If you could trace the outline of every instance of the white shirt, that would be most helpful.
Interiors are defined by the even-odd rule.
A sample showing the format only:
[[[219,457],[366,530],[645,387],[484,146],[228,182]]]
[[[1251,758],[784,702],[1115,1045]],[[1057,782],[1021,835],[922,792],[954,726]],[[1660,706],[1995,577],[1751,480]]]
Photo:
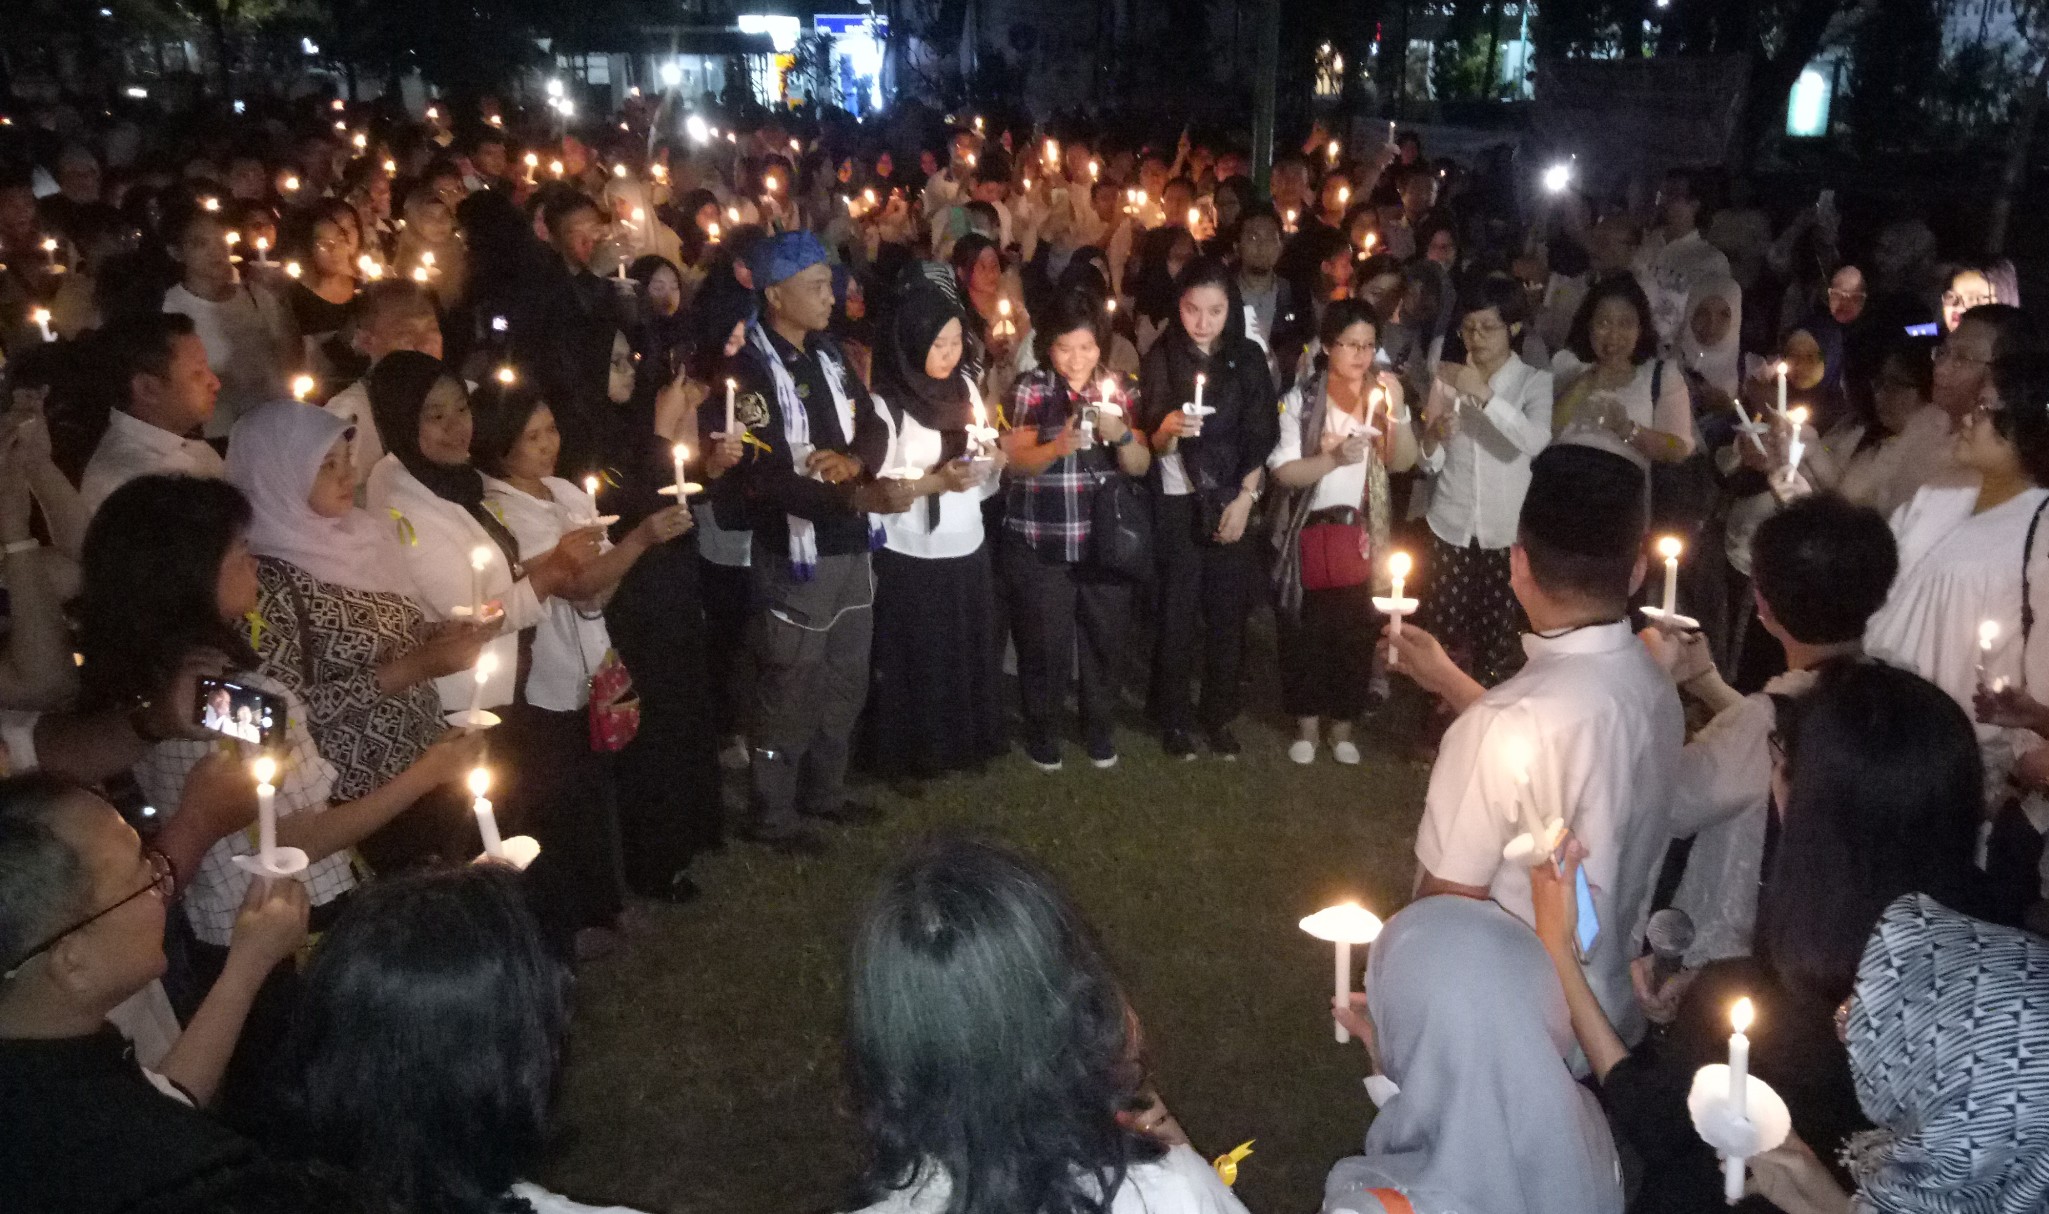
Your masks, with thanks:
[[[348,422],[354,429],[350,447],[352,463],[359,489],[366,483],[372,469],[385,453],[372,411],[367,392],[367,380],[356,380],[326,401],[325,409]]]
[[[1683,714],[1674,686],[1624,622],[1588,627],[1552,639],[1529,634],[1522,639],[1529,662],[1521,672],[1481,696],[1447,731],[1433,769],[1415,852],[1422,867],[1440,879],[1481,888],[1526,923],[1534,918],[1527,869],[1503,861],[1502,850],[1522,829],[1511,821],[1517,787],[1509,763],[1518,750],[1529,751],[1530,796],[1543,819],[1561,818],[1589,851],[1586,866],[1600,925],[1586,968],[1591,987],[1626,1042],[1638,1039],[1645,1024],[1628,975],[1653,891],[1657,865],[1670,838],[1668,820],[1684,736]]]
[[[306,724],[306,711],[294,692],[280,683],[253,672],[239,672],[236,681],[280,697],[286,705],[286,724],[281,747],[268,752],[280,762],[274,804],[279,820],[301,813],[318,813],[327,810],[335,776],[334,768],[321,756]],[[225,947],[253,877],[233,863],[233,856],[256,854],[257,827],[253,824],[216,841],[203,855],[198,868],[181,895],[181,903],[196,936],[206,943]],[[139,788],[165,822],[179,811],[187,777],[202,759],[223,744],[217,737],[200,740],[174,738],[153,745],[131,769]],[[315,860],[299,876],[313,905],[323,905],[356,886],[347,850]],[[255,747],[233,742],[239,752],[253,760]]]
[[[1108,1214],[1246,1214],[1245,1208],[1218,1176],[1213,1167],[1186,1145],[1171,1147],[1159,1160],[1131,1166],[1110,1205]],[[943,1214],[948,1209],[952,1191],[950,1178],[934,1165],[909,1187],[895,1192],[855,1214]]]
[[[1310,505],[1311,512],[1337,507],[1366,508],[1368,465],[1376,455],[1369,453],[1368,460],[1335,468],[1316,483]],[[1304,414],[1309,407],[1308,394],[1319,381],[1293,386],[1282,400],[1278,441],[1266,464],[1271,471],[1305,457],[1301,433]],[[1390,461],[1396,471],[1414,465],[1414,441],[1399,383],[1389,372],[1378,372],[1378,380],[1390,405],[1388,410],[1375,409],[1374,427],[1386,433],[1390,424],[1388,411],[1394,414],[1394,442]],[[1314,455],[1335,449],[1353,435],[1366,429],[1364,420],[1325,402],[1323,439]]]
[[[1695,837],[1673,904],[1691,917],[1696,934],[1684,964],[1696,968],[1717,960],[1751,955],[1770,796],[1772,761],[1768,740],[1776,725],[1775,695],[1799,696],[1812,688],[1816,676],[1812,671],[1789,671],[1768,682],[1762,692],[1750,695],[1716,715],[1683,749],[1670,831],[1674,838]]]
[[[1460,406],[1452,434],[1432,451],[1425,451],[1420,464],[1433,478],[1431,502],[1427,517],[1432,532],[1445,543],[1462,550],[1477,541],[1483,549],[1508,549],[1515,540],[1522,501],[1529,485],[1531,460],[1550,443],[1553,390],[1552,376],[1513,356],[1489,378],[1490,397],[1482,407]]]
[[[525,698],[534,706],[551,711],[572,711],[588,705],[589,676],[599,668],[612,646],[602,614],[561,598],[551,598],[543,604],[546,614],[535,633]],[[518,542],[522,562],[531,560],[554,548],[566,532],[590,525],[599,516],[594,500],[571,482],[554,476],[542,479],[554,500],[542,500],[501,481],[485,477],[486,498]]]
[[[173,286],[165,295],[162,311],[190,316],[207,352],[209,365],[221,383],[216,409],[205,430],[209,437],[225,437],[240,414],[259,405],[281,399],[286,389],[285,351],[291,346],[293,329],[287,308],[265,289],[247,282],[237,284],[226,300],[218,302],[201,299],[187,291],[182,284]]]
[[[1630,420],[1643,428],[1655,430],[1683,440],[1690,455],[1696,439],[1690,396],[1679,364],[1667,360],[1661,377],[1657,370],[1661,360],[1650,358],[1637,366],[1630,382],[1619,389],[1594,389],[1575,407],[1574,416],[1557,436],[1562,441],[1574,441],[1574,432],[1592,425],[1587,420],[1598,397],[1609,396],[1619,401]],[[1591,372],[1592,366],[1581,362],[1569,349],[1562,349],[1552,359],[1555,404],[1563,404],[1582,376]],[[1659,391],[1654,401],[1652,392],[1654,379]],[[1553,427],[1559,427],[1554,408]]]
[[[1687,302],[1695,286],[1710,279],[1730,277],[1729,259],[1694,229],[1675,239],[1667,240],[1660,229],[1648,232],[1634,262],[1634,274],[1649,299],[1663,352],[1670,352],[1687,318]]]
[[[110,413],[108,428],[88,461],[81,479],[81,499],[88,516],[95,514],[106,498],[131,479],[154,474],[182,474],[218,480],[224,476],[224,460],[207,442],[182,437],[116,409]]]
[[[1952,419],[1941,408],[1929,403],[1913,413],[1898,434],[1885,437],[1868,449],[1856,450],[1866,431],[1860,426],[1843,427],[1825,436],[1802,463],[1805,474],[1819,489],[1832,489],[1851,502],[1872,507],[1888,517],[1912,499],[1923,485],[1953,477],[1957,469],[1954,458],[1955,437]]]
[[[929,503],[921,498],[903,513],[880,516],[889,551],[925,559],[947,559],[971,555],[982,546],[984,535],[982,503],[1001,489],[1001,478],[991,475],[971,489],[939,494],[940,510],[936,527],[931,524]],[[943,439],[940,432],[928,428],[907,412],[899,425],[891,411],[878,396],[876,411],[892,432],[884,471],[901,468],[931,470],[940,463]]]
[[[526,577],[516,581],[501,549],[473,516],[461,506],[437,496],[400,464],[395,456],[387,455],[378,465],[368,485],[369,509],[381,515],[394,511],[401,550],[414,581],[413,599],[428,619],[438,621],[456,618],[456,607],[468,608],[476,592],[487,605],[496,601],[506,614],[500,632],[483,650],[496,658],[477,706],[488,709],[513,702],[518,661],[518,631],[544,623],[548,613]],[[435,680],[446,712],[468,709],[476,690],[472,672],[461,672]],[[485,564],[473,588],[471,553],[484,553]]]

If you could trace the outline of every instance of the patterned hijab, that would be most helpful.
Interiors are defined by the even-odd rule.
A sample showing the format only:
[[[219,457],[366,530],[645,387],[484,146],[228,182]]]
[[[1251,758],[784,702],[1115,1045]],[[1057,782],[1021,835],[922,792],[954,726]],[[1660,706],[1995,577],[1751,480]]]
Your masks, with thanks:
[[[1861,1107],[1880,1128],[1851,1142],[1849,1164],[1860,1185],[1855,1207],[1862,1214],[2038,1214],[2049,1207],[2049,941],[1957,914],[1924,894],[1909,894],[1892,902],[1865,948],[1846,1023],[1851,1066]]]

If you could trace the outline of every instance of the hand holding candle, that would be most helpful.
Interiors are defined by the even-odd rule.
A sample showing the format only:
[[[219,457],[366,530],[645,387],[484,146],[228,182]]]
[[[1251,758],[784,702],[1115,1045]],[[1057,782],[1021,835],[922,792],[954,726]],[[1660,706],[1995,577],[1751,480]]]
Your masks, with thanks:
[[[703,486],[687,481],[687,464],[689,457],[689,451],[687,445],[679,443],[672,448],[672,458],[674,483],[657,491],[664,496],[674,496],[680,502],[691,494],[701,491]]]
[[[269,755],[260,755],[251,765],[251,773],[256,782],[257,812],[257,852],[253,855],[235,855],[232,862],[241,870],[266,881],[294,876],[308,868],[309,858],[304,850],[293,847],[282,847],[277,844],[276,783],[279,773],[277,761]]]
[[[1670,631],[1688,631],[1700,628],[1699,622],[1676,611],[1677,580],[1680,557],[1685,549],[1680,537],[1668,535],[1658,540],[1657,551],[1664,563],[1665,573],[1661,606],[1655,607],[1647,605],[1641,609],[1643,615],[1659,627]]]
[[[1388,556],[1388,569],[1392,584],[1390,596],[1374,596],[1373,603],[1374,608],[1390,618],[1390,636],[1400,637],[1404,617],[1416,611],[1420,605],[1418,600],[1405,596],[1405,583],[1412,569],[1412,559],[1406,552],[1394,551]],[[1398,665],[1398,650],[1391,647],[1388,656],[1388,665],[1392,669]]]
[[[729,377],[726,381],[725,416],[725,425],[720,437],[727,438],[735,437],[738,432],[736,413],[736,401],[737,381]]]
[[[1351,948],[1353,944],[1368,945],[1380,934],[1382,923],[1378,917],[1354,903],[1345,903],[1327,908],[1301,920],[1298,926],[1313,937],[1334,943],[1334,1006],[1341,1007],[1348,1001],[1351,991]],[[1348,1031],[1340,1024],[1335,1027],[1335,1041],[1342,1044],[1351,1040]]]

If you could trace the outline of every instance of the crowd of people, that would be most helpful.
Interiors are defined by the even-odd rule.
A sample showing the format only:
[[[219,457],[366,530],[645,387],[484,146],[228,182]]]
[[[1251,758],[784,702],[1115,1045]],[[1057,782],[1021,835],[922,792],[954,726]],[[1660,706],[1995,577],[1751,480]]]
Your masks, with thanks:
[[[1345,139],[1317,126],[1256,185],[1240,144],[969,115],[932,129],[773,113],[736,120],[638,96],[587,130],[504,111],[303,99],[210,127],[56,105],[0,134],[0,328],[9,398],[0,426],[0,526],[8,609],[0,704],[0,1186],[24,1210],[578,1211],[540,1187],[575,966],[640,928],[647,901],[697,898],[690,859],[722,841],[730,775],[748,843],[800,858],[879,815],[850,789],[861,774],[906,796],[1019,749],[1036,773],[1117,765],[1136,701],[1166,758],[1231,762],[1269,615],[1291,762],[1361,765],[1359,728],[1405,679],[1427,703],[1436,761],[1416,837],[1416,899],[1391,917],[1337,1022],[1363,1042],[1379,1116],[1327,1181],[1327,1214],[1703,1211],[1723,1206],[1723,1170],[1686,1111],[1739,995],[1766,1009],[1751,1072],[1786,1099],[1794,1134],[1750,1165],[1751,1199],[1793,1214],[2041,1211],[2049,1202],[2049,902],[2049,660],[2033,641],[2049,505],[2049,347],[2007,264],[1945,263],[1920,219],[1895,215],[1860,245],[1826,193],[1778,230],[1714,168],[1672,169],[1641,214],[1616,197],[1519,189],[1508,170],[1426,158],[1415,133]],[[937,840],[896,863],[852,938],[846,1076],[867,1150],[854,1204],[880,1214],[1243,1213],[1151,1084],[1143,1029],[1089,924],[1033,861],[982,842]],[[304,853],[297,876],[252,876],[278,846]],[[505,862],[500,834],[532,837],[532,863]]]

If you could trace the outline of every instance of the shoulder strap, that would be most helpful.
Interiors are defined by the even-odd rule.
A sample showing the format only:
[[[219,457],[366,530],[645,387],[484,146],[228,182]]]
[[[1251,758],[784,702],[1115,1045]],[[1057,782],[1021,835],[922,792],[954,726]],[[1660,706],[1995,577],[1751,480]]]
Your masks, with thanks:
[[[1408,1198],[1396,1190],[1383,1188],[1367,1189],[1368,1194],[1374,1197],[1381,1205],[1387,1214],[1416,1214],[1415,1208]]]
[[[284,583],[292,602],[296,626],[300,673],[304,686],[310,690],[315,684],[313,662],[309,647],[312,633],[309,613],[297,579],[301,576],[310,577],[287,562],[280,562]]]
[[[1664,359],[1660,358],[1654,361],[1652,380],[1650,387],[1651,403],[1654,411],[1661,395],[1662,380],[1665,364]]]
[[[2045,510],[2049,510],[2049,497],[2045,497],[2032,516],[2026,532],[2021,557],[2021,624],[2023,659],[2030,639],[2034,620],[2030,570],[2032,553],[2034,549],[2038,530]]]

